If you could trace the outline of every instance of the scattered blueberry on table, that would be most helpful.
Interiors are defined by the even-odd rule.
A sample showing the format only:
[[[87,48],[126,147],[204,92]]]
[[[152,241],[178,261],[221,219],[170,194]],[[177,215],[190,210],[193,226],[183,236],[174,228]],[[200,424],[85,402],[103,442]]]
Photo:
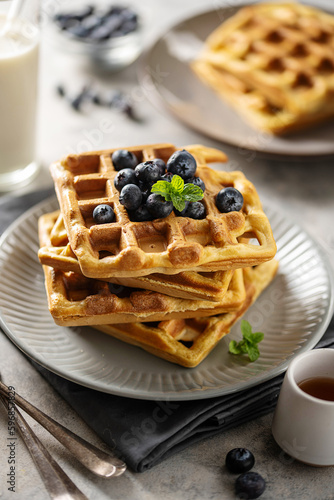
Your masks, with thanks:
[[[254,466],[255,460],[254,456],[251,451],[245,448],[234,448],[227,453],[225,461],[226,466],[230,472],[235,473],[243,473],[248,471]]]
[[[235,485],[235,492],[238,498],[251,500],[260,497],[265,490],[266,485],[265,481],[261,475],[255,472],[250,471],[242,474],[237,478]]]
[[[73,94],[68,92],[63,84],[61,83],[56,85],[56,91],[59,96],[67,100],[70,105],[74,110],[79,112],[82,111],[83,105],[86,103],[91,103],[97,106],[101,107],[103,106],[107,108],[115,109],[134,121],[140,122],[142,121],[138,116],[132,101],[128,95],[123,92],[116,90],[118,91],[109,92],[107,96],[100,92],[91,85],[87,84],[83,86]]]
[[[235,482],[235,488],[236,498],[252,500],[261,496],[266,487],[266,482],[260,474],[256,472],[250,471],[253,467],[255,463],[255,459],[253,453],[249,450],[245,448],[234,448],[227,453],[225,460],[225,465],[229,472],[236,474],[240,474]]]

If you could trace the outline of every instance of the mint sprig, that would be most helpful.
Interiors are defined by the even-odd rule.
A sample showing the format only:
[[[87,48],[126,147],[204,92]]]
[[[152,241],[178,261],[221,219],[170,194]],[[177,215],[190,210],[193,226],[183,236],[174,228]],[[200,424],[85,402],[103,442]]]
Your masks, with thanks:
[[[234,340],[230,341],[229,346],[229,352],[236,355],[247,354],[251,362],[256,361],[260,354],[260,352],[257,344],[263,340],[264,334],[260,332],[253,333],[251,325],[248,321],[242,320],[241,323],[241,331],[244,339],[238,342]]]
[[[171,180],[171,182],[159,180],[152,187],[151,192],[156,193],[164,197],[166,201],[172,201],[174,207],[179,211],[184,210],[186,201],[193,202],[198,201],[202,199],[204,194],[200,187],[190,183],[185,184],[183,179],[179,175],[174,175]]]

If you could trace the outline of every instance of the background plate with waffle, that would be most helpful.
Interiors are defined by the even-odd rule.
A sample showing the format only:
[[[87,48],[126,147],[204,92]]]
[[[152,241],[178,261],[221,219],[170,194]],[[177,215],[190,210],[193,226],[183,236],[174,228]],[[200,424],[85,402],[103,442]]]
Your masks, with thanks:
[[[93,325],[130,343],[134,343],[160,356],[185,366],[196,366],[271,281],[277,271],[277,262],[272,260],[276,252],[276,246],[269,223],[254,187],[241,172],[228,172],[213,170],[207,163],[227,160],[226,156],[218,150],[197,145],[184,148],[195,158],[197,166],[196,175],[204,181],[206,187],[202,201],[207,215],[201,219],[178,216],[174,210],[167,217],[143,222],[135,222],[120,201],[120,195],[113,182],[117,173],[111,159],[115,149],[69,156],[50,166],[61,211],[41,216],[39,222],[40,251],[39,258],[44,267],[49,306],[52,316],[58,324],[70,326]],[[178,149],[170,143],[127,148],[139,163],[159,158],[166,162]],[[244,196],[241,210],[223,213],[216,207],[217,192],[228,187],[236,188]],[[113,208],[115,215],[113,223],[97,224],[92,215],[95,208],[101,204],[107,204]],[[188,319],[195,324],[200,317],[210,317],[210,341],[206,340],[205,345],[198,340],[208,336],[207,328],[188,327],[182,320]],[[140,326],[139,322],[162,322],[160,326]],[[166,334],[172,344],[166,343]]]
[[[255,126],[265,131],[277,134],[305,128],[334,117],[334,105],[332,97],[334,89],[334,16],[324,13],[318,9],[292,2],[262,3],[244,7],[220,26],[208,37],[203,51],[193,65],[195,72],[218,92]]]
[[[334,12],[329,1],[318,0],[312,8],[296,2],[268,2],[264,4],[252,2],[235,2],[212,6],[208,11],[202,12],[177,23],[163,33],[147,52],[140,68],[139,74],[144,91],[148,80],[150,90],[146,95],[154,104],[167,109],[183,123],[205,135],[228,144],[235,145],[246,159],[254,158],[250,150],[266,153],[306,159],[320,155],[334,155],[333,141],[334,125],[331,93],[333,79],[332,32],[333,15],[329,15],[321,8]],[[161,79],[154,71],[158,66],[165,77]]]

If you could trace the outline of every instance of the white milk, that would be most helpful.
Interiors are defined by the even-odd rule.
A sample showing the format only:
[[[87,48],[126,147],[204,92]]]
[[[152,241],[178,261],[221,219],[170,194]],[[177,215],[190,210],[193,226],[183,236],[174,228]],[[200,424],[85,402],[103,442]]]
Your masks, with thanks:
[[[8,181],[15,171],[20,170],[34,163],[35,159],[35,134],[36,130],[37,86],[38,52],[39,33],[38,29],[28,22],[17,20],[13,23],[10,32],[0,38],[0,189]],[[5,18],[1,14],[0,19],[0,30],[4,24]]]

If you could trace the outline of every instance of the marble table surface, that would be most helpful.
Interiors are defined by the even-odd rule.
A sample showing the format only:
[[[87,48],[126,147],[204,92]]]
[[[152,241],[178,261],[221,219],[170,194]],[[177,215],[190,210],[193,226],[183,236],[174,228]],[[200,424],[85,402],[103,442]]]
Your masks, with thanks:
[[[263,202],[299,222],[324,249],[334,268],[334,178],[333,159],[313,158],[288,160],[280,158],[265,158],[261,154],[217,143],[186,128],[163,110],[155,109],[144,96],[138,83],[135,64],[116,74],[92,74],[79,58],[59,52],[46,38],[43,42],[41,55],[38,152],[42,167],[38,177],[28,186],[16,191],[14,195],[53,185],[47,169],[50,162],[72,151],[158,142],[171,142],[179,145],[202,143],[223,149],[229,156],[228,169],[240,169],[255,184]],[[314,468],[295,461],[283,453],[271,436],[272,413],[198,443],[142,474],[127,471],[123,476],[112,479],[102,479],[90,474],[66,452],[59,443],[31,419],[27,419],[42,441],[75,483],[89,499],[166,500],[188,499],[193,500],[234,500],[234,478],[224,468],[225,455],[232,448],[242,446],[252,450],[256,458],[255,469],[267,480],[267,489],[261,498],[275,500],[279,498],[295,500],[300,499],[333,500],[334,467]],[[108,449],[86,425],[33,368],[16,347],[0,331],[0,371],[6,383],[15,387],[20,394],[60,422],[103,449]],[[89,79],[103,89],[122,89],[128,91],[135,100],[137,109],[143,119],[142,123],[133,122],[113,110],[93,108],[77,114],[55,92],[56,85],[62,83],[74,91]],[[17,478],[15,495],[7,490],[7,421],[5,409],[0,408],[0,499],[43,500],[49,498],[46,489],[23,442],[19,440],[17,446]],[[146,43],[152,40],[166,28],[180,19],[206,8],[235,4],[236,2],[213,1],[205,4],[200,0],[172,0],[168,2],[145,0],[140,4],[150,16],[151,21]],[[112,125],[108,132],[100,133],[101,121],[107,119]]]

